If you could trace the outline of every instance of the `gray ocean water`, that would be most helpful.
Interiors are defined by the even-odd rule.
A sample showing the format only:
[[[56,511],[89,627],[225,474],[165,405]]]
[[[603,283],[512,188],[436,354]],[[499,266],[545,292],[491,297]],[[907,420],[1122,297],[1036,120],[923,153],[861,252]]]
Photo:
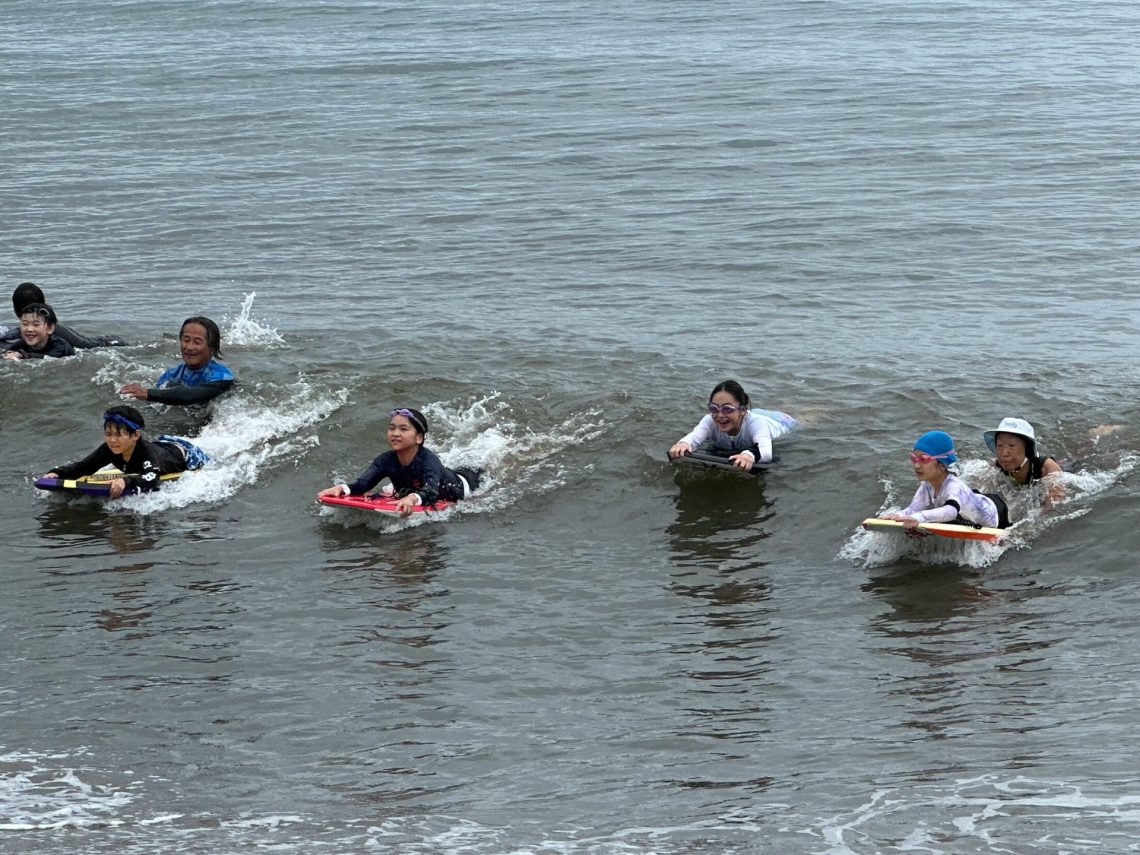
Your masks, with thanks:
[[[61,361],[0,365],[0,524],[5,586],[0,608],[0,850],[6,853],[567,853],[1116,853],[1140,849],[1137,511],[1137,274],[1140,267],[1140,7],[1128,2],[899,2],[415,3],[293,0],[6,0],[0,10],[0,269],[7,287],[35,280],[70,326],[135,342]],[[174,365],[180,320],[201,312],[217,319],[240,387],[205,415],[148,407],[148,430],[193,433],[216,462],[157,495],[106,504],[37,492],[34,477],[95,447],[116,386]],[[860,519],[908,500],[915,485],[906,456],[917,434],[937,426],[956,436],[967,479],[989,478],[981,433],[1009,414],[1032,420],[1047,451],[1067,463],[1066,501],[1045,515],[1024,495],[1013,500],[1020,523],[1002,546],[915,544],[860,532]],[[441,521],[398,525],[314,505],[313,493],[384,451],[385,413],[396,404],[425,408],[444,462],[486,466],[490,487]],[[676,469],[663,451],[698,421],[712,386],[727,376],[804,423],[762,478]]]

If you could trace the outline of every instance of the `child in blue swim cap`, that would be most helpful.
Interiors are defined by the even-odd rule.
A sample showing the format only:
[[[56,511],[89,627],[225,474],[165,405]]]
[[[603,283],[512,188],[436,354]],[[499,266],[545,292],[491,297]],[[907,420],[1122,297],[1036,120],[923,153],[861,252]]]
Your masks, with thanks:
[[[932,430],[923,434],[916,440],[910,459],[913,470],[920,484],[910,504],[901,511],[880,514],[880,518],[902,522],[906,529],[913,530],[918,524],[927,522],[971,525],[1003,529],[1009,525],[1008,512],[1001,497],[982,494],[972,490],[956,475],[949,471],[949,466],[958,460],[952,437],[944,431]]]

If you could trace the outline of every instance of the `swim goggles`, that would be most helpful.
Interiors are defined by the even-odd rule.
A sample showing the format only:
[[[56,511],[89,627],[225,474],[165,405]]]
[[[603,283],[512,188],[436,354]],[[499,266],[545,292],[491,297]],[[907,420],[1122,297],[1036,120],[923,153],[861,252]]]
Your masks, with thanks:
[[[418,428],[421,433],[427,434],[427,428],[417,416],[410,410],[406,408],[397,408],[388,412],[388,419],[398,415],[408,418],[414,426]]]
[[[731,415],[744,408],[738,405],[728,404],[719,405],[710,403],[708,406],[709,413],[714,415],[718,414]]]
[[[910,453],[910,459],[912,463],[919,464],[925,464],[933,460],[941,461],[950,455],[955,454],[953,450],[937,455],[931,455],[920,452],[914,452]]]

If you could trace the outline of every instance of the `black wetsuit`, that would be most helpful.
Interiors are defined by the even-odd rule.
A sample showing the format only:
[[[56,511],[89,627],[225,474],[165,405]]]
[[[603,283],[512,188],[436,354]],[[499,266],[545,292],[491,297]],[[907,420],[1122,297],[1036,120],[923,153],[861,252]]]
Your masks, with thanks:
[[[1030,467],[1029,474],[1026,482],[1023,484],[1015,479],[1013,475],[1000,468],[1000,464],[994,463],[995,466],[1012,481],[1013,481],[1019,486],[1026,486],[1036,481],[1040,481],[1044,476],[1043,471],[1045,463],[1053,458],[1047,456],[1039,456],[1029,457]]]
[[[67,341],[59,336],[57,325],[56,332],[49,336],[44,348],[40,350],[34,350],[21,339],[7,348],[7,352],[18,352],[21,359],[36,359],[48,357],[59,358],[75,355],[75,348]]]
[[[86,336],[61,323],[56,323],[54,335],[62,339],[77,349],[89,349],[110,346],[125,346],[129,343],[116,337],[106,336]],[[6,326],[0,326],[0,340],[14,340],[20,338],[19,325],[10,327]]]
[[[122,471],[127,483],[124,495],[159,489],[161,475],[183,472],[187,469],[186,457],[178,445],[162,442],[155,442],[139,439],[129,461],[111,451],[105,443],[82,460],[51,469],[61,478],[72,479],[91,474],[110,464]]]
[[[473,491],[478,486],[480,474],[477,470],[459,468],[454,471],[443,466],[438,456],[421,445],[411,463],[406,466],[401,464],[395,451],[388,451],[375,458],[369,468],[349,485],[350,495],[363,495],[385,478],[391,481],[397,498],[414,493],[418,494],[421,504],[429,505],[441,500],[456,501],[465,497],[462,484],[457,476],[461,474]]]

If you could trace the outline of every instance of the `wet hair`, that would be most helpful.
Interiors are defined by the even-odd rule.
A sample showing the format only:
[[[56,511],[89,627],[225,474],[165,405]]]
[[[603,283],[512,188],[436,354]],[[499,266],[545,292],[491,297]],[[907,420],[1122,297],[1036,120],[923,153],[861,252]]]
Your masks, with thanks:
[[[57,324],[57,317],[51,306],[41,302],[35,302],[24,306],[18,314],[22,318],[26,315],[33,315],[44,320],[47,325],[54,326]]]
[[[32,304],[43,304],[47,302],[41,289],[35,284],[31,282],[24,282],[17,286],[13,293],[12,298],[13,306],[16,316],[20,316],[25,308]]]
[[[399,415],[403,416],[409,420],[412,425],[421,436],[425,436],[428,431],[428,423],[426,418],[422,412],[418,410],[410,408],[398,408],[390,411],[389,418]]]
[[[730,379],[721,382],[715,387],[709,397],[710,404],[715,395],[720,392],[726,392],[731,395],[741,407],[748,407],[750,403],[749,397],[739,382]]]
[[[193,316],[185,320],[180,327],[179,338],[188,324],[197,324],[202,326],[206,332],[206,342],[213,355],[218,357],[222,357],[221,344],[221,333],[216,323],[207,317],[203,316]]]
[[[143,417],[139,411],[133,407],[126,405],[119,405],[110,408],[103,413],[104,430],[109,425],[113,424],[126,428],[132,432],[141,431],[145,425]]]

